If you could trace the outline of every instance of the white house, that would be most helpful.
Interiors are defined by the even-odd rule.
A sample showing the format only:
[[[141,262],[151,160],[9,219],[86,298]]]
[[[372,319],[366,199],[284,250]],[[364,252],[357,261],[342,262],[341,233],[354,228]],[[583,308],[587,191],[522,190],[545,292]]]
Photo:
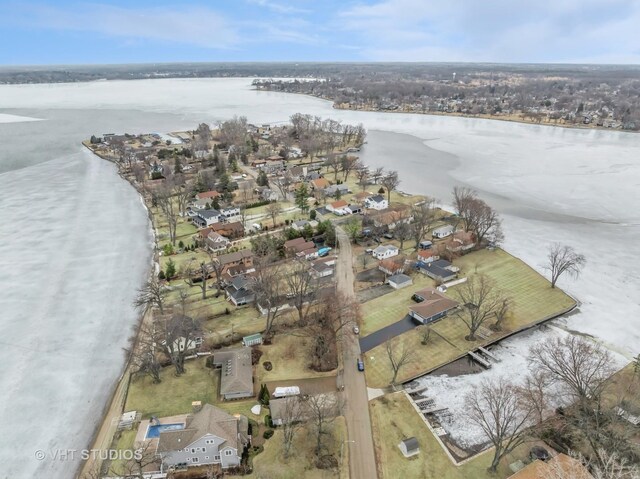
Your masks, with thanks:
[[[366,208],[378,210],[383,210],[388,208],[388,200],[381,195],[377,195],[366,198],[364,202]]]
[[[220,221],[228,222],[232,222],[240,220],[240,207],[229,207],[227,208],[223,208],[220,210],[221,216],[224,218]]]
[[[207,227],[215,223],[220,222],[223,217],[220,211],[214,209],[202,210],[195,211],[195,214],[192,218],[193,223],[197,226],[201,228]]]
[[[341,216],[349,213],[347,212],[348,204],[345,200],[339,200],[327,205],[326,209],[332,212],[337,215]]]
[[[432,233],[432,237],[438,239],[444,238],[453,234],[454,232],[454,227],[451,225],[447,225],[434,229]]]
[[[205,243],[209,250],[213,252],[224,250],[229,246],[230,241],[225,237],[213,231],[210,231],[205,240]]]
[[[373,250],[372,254],[376,259],[381,260],[395,256],[399,255],[399,250],[396,246],[392,245],[381,245]]]

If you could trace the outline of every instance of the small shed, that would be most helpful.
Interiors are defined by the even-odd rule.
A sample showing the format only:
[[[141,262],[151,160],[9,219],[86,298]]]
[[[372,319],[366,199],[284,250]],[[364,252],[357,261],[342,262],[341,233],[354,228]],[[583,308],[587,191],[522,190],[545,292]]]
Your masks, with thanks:
[[[262,344],[263,340],[262,335],[261,333],[257,333],[255,334],[254,334],[243,337],[242,342],[244,346],[248,347],[250,346]]]
[[[398,446],[405,457],[410,457],[419,454],[420,450],[419,449],[419,445],[418,441],[415,437],[411,437],[402,440],[398,445]]]
[[[413,284],[412,278],[407,275],[403,274],[398,274],[391,276],[388,280],[389,285],[395,289],[400,289],[409,286]]]

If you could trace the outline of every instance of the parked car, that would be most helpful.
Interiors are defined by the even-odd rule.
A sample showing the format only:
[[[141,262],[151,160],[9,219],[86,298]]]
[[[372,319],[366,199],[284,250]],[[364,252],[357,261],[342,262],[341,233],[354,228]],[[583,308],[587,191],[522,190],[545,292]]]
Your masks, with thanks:
[[[353,329],[354,334],[358,335],[359,333],[359,328],[358,326],[354,326]]]
[[[364,365],[363,361],[359,358],[357,360],[357,365],[358,371],[364,371]]]
[[[368,248],[364,251],[368,254],[370,254],[374,251],[373,250],[372,248]]]
[[[393,239],[393,234],[391,233],[386,233],[382,236],[385,238],[390,240]]]

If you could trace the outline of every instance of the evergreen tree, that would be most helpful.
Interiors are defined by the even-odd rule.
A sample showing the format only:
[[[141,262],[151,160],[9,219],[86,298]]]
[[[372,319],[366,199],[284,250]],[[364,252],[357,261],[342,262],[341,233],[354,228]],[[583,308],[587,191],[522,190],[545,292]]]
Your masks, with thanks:
[[[259,402],[264,406],[268,406],[270,401],[270,394],[266,385],[266,384],[262,383],[260,391],[258,397]]]
[[[309,207],[307,200],[308,196],[308,190],[306,184],[302,183],[298,188],[295,193],[295,204],[300,208],[302,212],[308,211]]]
[[[175,276],[176,272],[176,266],[172,259],[169,259],[166,266],[165,276],[168,280]]]

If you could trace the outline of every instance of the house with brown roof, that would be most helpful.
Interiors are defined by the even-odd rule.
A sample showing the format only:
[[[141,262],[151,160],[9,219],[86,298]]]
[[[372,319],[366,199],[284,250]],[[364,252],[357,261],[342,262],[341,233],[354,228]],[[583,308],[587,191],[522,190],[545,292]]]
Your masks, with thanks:
[[[303,237],[299,237],[285,242],[284,245],[285,254],[288,256],[295,256],[302,252],[314,249],[316,248],[315,243],[308,241]]]
[[[560,453],[546,461],[537,459],[532,462],[522,469],[509,477],[508,479],[529,479],[552,478],[593,479],[593,476],[581,462],[565,454]]]
[[[253,266],[253,261],[254,255],[251,250],[246,249],[244,250],[240,250],[236,252],[226,254],[218,256],[216,259],[220,264],[224,268],[228,268],[240,265],[249,266]]]
[[[243,237],[245,231],[242,222],[238,222],[222,223],[216,223],[210,226],[211,230],[217,233],[230,239],[237,239]]]
[[[447,250],[453,253],[463,253],[473,248],[476,244],[473,233],[462,230],[458,230],[453,233],[445,242],[445,246]]]
[[[409,206],[405,205],[395,205],[383,211],[370,214],[369,217],[377,228],[386,227],[390,230],[392,230],[400,223],[409,223],[414,220]]]
[[[196,195],[196,199],[199,200],[212,200],[212,199],[220,197],[222,195],[217,191],[206,191],[208,192],[197,193]]]
[[[253,375],[253,369],[251,359],[251,348],[247,347],[216,351],[213,356],[213,366],[220,368],[221,373],[220,388],[220,394],[225,400],[245,398],[254,396]]]
[[[348,214],[346,209],[348,205],[347,201],[343,200],[338,200],[327,205],[326,208],[330,211],[337,215],[343,215]]]
[[[229,247],[230,241],[225,237],[218,233],[214,231],[210,231],[206,237],[204,243],[208,249],[212,252],[224,251]]]
[[[406,258],[403,256],[397,256],[389,258],[379,261],[378,269],[388,275],[392,276],[400,273],[404,273],[405,269]]]
[[[205,404],[200,411],[188,416],[183,428],[173,427],[159,430],[156,452],[161,458],[165,467],[186,467],[216,464],[225,469],[239,465],[245,447],[249,444],[248,421],[246,417],[239,415],[233,416],[222,410],[210,404]]]
[[[319,178],[309,181],[310,188],[314,191],[322,191],[326,188],[330,186],[330,185],[329,181],[324,178]]]
[[[435,249],[429,249],[419,250],[417,254],[418,258],[417,259],[419,263],[429,263],[436,260],[440,259],[440,257]]]
[[[419,304],[409,307],[409,315],[417,321],[423,324],[431,323],[446,316],[449,311],[454,309],[458,306],[458,302],[452,300],[433,288],[425,288],[425,289],[415,292],[412,298]]]

